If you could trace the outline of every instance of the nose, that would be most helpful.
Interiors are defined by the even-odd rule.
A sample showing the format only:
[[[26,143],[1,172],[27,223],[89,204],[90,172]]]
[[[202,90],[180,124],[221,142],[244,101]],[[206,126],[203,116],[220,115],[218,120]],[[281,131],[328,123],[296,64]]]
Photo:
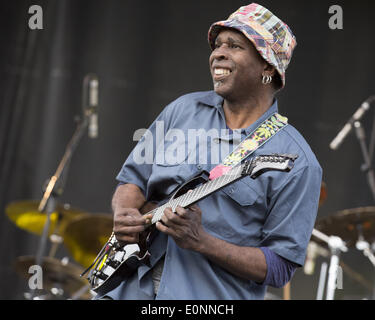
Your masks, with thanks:
[[[212,51],[211,56],[211,62],[215,61],[213,60],[219,61],[224,60],[228,58],[228,55],[226,50],[223,45],[221,46],[216,48]]]

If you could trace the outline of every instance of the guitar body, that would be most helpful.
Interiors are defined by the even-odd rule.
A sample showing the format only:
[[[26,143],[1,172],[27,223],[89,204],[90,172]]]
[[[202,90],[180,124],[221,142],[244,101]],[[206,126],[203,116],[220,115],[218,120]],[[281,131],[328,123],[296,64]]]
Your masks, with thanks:
[[[96,292],[107,292],[114,288],[125,278],[130,276],[140,265],[144,264],[149,265],[150,254],[148,250],[151,243],[157,231],[154,224],[160,220],[166,207],[171,207],[173,211],[179,206],[186,208],[228,185],[248,175],[252,178],[255,179],[266,171],[273,170],[288,172],[293,168],[297,155],[280,155],[274,154],[254,157],[251,161],[247,161],[243,164],[233,168],[229,171],[221,176],[213,180],[209,180],[209,172],[203,171],[189,179],[175,190],[167,200],[158,204],[149,202],[141,209],[141,213],[152,215],[151,226],[140,235],[138,244],[132,244],[121,246],[115,237],[113,233],[106,244],[99,253],[91,267],[86,271],[82,275],[91,269],[88,279],[92,288]]]
[[[151,243],[158,231],[153,223],[149,228],[140,234],[138,244],[131,244],[119,247],[116,239],[113,234],[110,239],[102,250],[103,254],[89,276],[89,280],[92,287],[95,292],[101,291],[107,292],[113,289],[119,285],[123,279],[132,275],[137,270],[140,265],[144,264],[149,265],[150,254],[148,250]],[[147,202],[140,210],[141,214],[146,214],[158,207],[158,206],[184,194],[190,190],[195,188],[199,185],[208,181],[209,173],[206,171],[202,171],[197,174],[176,188],[167,199],[158,203],[152,202]]]

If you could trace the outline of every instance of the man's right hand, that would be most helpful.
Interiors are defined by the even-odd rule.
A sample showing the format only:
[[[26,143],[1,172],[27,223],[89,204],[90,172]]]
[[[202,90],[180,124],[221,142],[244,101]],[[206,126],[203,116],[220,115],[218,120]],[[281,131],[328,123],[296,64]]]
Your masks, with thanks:
[[[138,243],[139,239],[139,233],[143,232],[150,223],[152,216],[151,214],[146,215],[142,215],[138,209],[132,208],[118,208],[114,213],[114,224],[113,231],[117,240],[123,245],[135,243]]]

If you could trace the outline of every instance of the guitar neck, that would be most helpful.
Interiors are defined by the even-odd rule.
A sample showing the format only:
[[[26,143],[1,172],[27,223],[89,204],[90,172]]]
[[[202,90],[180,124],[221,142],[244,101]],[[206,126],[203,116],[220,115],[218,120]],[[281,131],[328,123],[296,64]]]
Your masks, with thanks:
[[[153,214],[152,223],[159,222],[166,207],[171,207],[174,212],[177,206],[185,208],[203,199],[211,194],[243,177],[242,170],[242,166],[238,166],[233,168],[228,172],[217,178],[213,180],[210,180],[202,185],[176,198],[172,199],[163,205],[149,212]]]

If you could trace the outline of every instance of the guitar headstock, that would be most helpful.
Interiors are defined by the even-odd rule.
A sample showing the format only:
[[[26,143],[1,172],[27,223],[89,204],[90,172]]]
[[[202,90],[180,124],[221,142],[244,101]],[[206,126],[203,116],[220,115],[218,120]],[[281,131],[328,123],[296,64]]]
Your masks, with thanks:
[[[252,159],[245,162],[243,166],[242,175],[250,175],[254,179],[260,175],[267,171],[274,170],[288,172],[292,169],[294,165],[294,161],[298,158],[298,155],[284,154],[272,154],[270,155],[261,155],[257,156]]]

